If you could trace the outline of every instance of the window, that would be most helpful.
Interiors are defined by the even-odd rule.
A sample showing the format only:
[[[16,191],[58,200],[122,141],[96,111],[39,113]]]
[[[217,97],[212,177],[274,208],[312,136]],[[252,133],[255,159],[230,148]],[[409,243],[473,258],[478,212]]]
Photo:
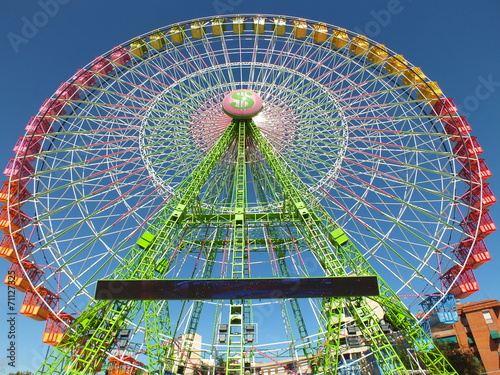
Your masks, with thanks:
[[[483,316],[487,324],[493,324],[493,321],[490,311],[482,311]]]
[[[453,335],[454,336],[450,336],[442,337],[437,339],[438,342],[449,343],[458,343],[457,338],[457,337]]]

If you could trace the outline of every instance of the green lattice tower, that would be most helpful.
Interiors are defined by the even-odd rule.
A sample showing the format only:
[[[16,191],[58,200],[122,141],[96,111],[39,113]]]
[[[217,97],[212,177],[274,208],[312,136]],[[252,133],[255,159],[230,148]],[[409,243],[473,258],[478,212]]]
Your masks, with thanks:
[[[327,276],[377,275],[375,271],[311,193],[299,177],[290,172],[287,164],[273,148],[251,119],[241,118],[232,121],[219,139],[192,173],[179,187],[175,195],[162,209],[127,256],[128,262],[126,266],[115,271],[116,287],[120,286],[120,279],[160,279],[167,272],[174,257],[174,251],[188,229],[204,224],[228,226],[232,228],[229,240],[218,241],[231,249],[231,265],[225,277],[240,278],[249,276],[247,255],[252,239],[248,226],[269,223],[276,227],[283,223],[294,226],[296,232],[301,234],[308,249],[314,253]],[[164,334],[171,335],[171,318],[166,304],[160,309],[149,302],[127,301],[100,301],[87,308],[74,323],[59,346],[55,349],[37,374],[70,374],[93,373],[105,360],[119,330],[141,313],[146,327],[145,341],[147,345],[148,369],[151,374],[175,368],[185,363],[176,357],[173,343],[161,340]],[[322,358],[309,358],[316,364],[318,373],[335,374],[340,353],[339,337],[342,323],[341,312],[344,306],[349,310],[384,374],[409,374],[390,341],[385,335],[366,297],[361,298],[327,299],[323,304],[325,338],[318,352]],[[431,374],[456,374],[444,357],[429,344],[415,319],[385,282],[379,276],[380,296],[372,298],[384,309],[386,315],[415,348],[423,365]],[[245,187],[250,178],[247,174],[249,154],[263,158],[279,187],[284,199],[281,211],[266,210],[247,212],[247,195]],[[241,336],[245,324],[251,323],[251,309],[248,301],[231,301],[229,312],[229,341],[226,347],[225,374],[243,374],[245,359],[251,358],[252,345],[246,345]],[[234,164],[230,204],[233,210],[223,213],[203,211],[197,199],[214,168],[226,157],[231,157]],[[199,314],[193,314],[189,326],[189,333],[194,332],[199,323]],[[303,319],[299,311],[293,311],[298,325]],[[286,269],[281,264],[281,275],[286,276]],[[308,354],[312,348],[308,346],[303,351]],[[183,348],[189,352],[191,343]],[[308,332],[299,330],[302,337]],[[212,272],[208,267],[206,276]]]

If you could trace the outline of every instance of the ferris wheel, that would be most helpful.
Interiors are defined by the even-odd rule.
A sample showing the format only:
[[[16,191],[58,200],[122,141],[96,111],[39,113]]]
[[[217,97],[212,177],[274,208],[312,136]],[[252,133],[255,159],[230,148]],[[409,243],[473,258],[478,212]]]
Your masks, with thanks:
[[[388,374],[409,374],[393,342],[403,339],[407,355],[417,367],[438,374],[456,374],[426,335],[426,324],[448,308],[452,312],[455,298],[465,298],[479,289],[473,271],[491,258],[483,239],[496,229],[487,209],[496,201],[486,181],[491,173],[480,155],[482,150],[466,119],[423,71],[383,45],[355,33],[320,22],[284,16],[244,15],[200,19],[179,23],[137,37],[96,58],[59,87],[27,125],[5,169],[6,180],[1,191],[0,229],[4,232],[0,255],[12,264],[5,282],[25,293],[20,313],[46,323],[42,341],[54,346],[38,374],[71,374],[107,372],[111,374],[255,374],[259,373],[342,374],[356,366],[366,366]],[[376,276],[379,292],[366,296],[301,296],[309,279],[316,285],[331,277],[354,281],[366,276]],[[107,298],[106,293],[123,295],[134,282],[166,281],[196,288],[179,299],[159,287],[147,290],[151,298]],[[276,293],[276,281],[299,280],[290,294]],[[97,284],[108,279],[115,289],[96,296]],[[202,288],[217,289],[201,299]],[[418,320],[414,315],[420,309],[425,310]],[[258,294],[265,287],[272,295]]]

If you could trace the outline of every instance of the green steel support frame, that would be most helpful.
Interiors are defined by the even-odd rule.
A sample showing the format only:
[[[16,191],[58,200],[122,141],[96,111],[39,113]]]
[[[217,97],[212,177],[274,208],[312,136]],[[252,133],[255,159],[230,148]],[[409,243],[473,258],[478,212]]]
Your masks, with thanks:
[[[117,280],[117,288],[121,279],[148,279],[161,278],[169,266],[162,260],[171,258],[172,244],[177,242],[181,229],[182,219],[189,204],[193,203],[212,170],[227,150],[235,137],[235,124],[231,123],[221,137],[191,174],[179,187],[176,195],[171,198],[126,257],[128,261],[122,268],[116,270],[113,275]],[[58,346],[54,349],[36,374],[58,374],[79,375],[83,373],[94,373],[96,368],[99,368],[108,356],[108,352],[116,340],[116,332],[137,316],[142,308],[142,303],[137,301],[99,301],[87,307],[71,326]],[[153,358],[161,358],[161,352],[165,349],[154,339],[146,339],[148,346],[148,353],[153,359],[153,365],[150,371],[162,370],[165,364],[156,362]],[[156,318],[146,314],[149,321]],[[157,336],[160,332],[148,332]],[[169,326],[169,321],[161,324]],[[160,353],[154,354],[158,349]]]
[[[327,276],[378,275],[344,232],[321,206],[316,197],[312,195],[299,177],[293,174],[252,120],[233,120],[219,139],[187,179],[179,185],[174,196],[166,204],[126,257],[127,263],[113,274],[119,288],[120,279],[149,279],[162,278],[169,268],[173,248],[181,242],[183,231],[188,230],[188,222],[209,223],[225,223],[232,226],[232,236],[230,240],[231,262],[225,277],[238,278],[249,277],[247,253],[251,239],[247,234],[247,221],[295,221],[310,251],[314,253]],[[164,342],[163,337],[172,335],[167,302],[160,306],[136,301],[100,301],[88,306],[70,328],[61,342],[36,374],[70,374],[93,373],[106,359],[116,339],[116,333],[142,313],[146,329],[145,339],[149,360],[148,369],[151,374],[174,368],[182,363],[173,364],[174,350],[172,343]],[[324,342],[321,348],[317,348],[320,358],[313,359],[313,348],[307,344],[303,346],[304,353],[310,360],[315,373],[336,374],[340,356],[340,340],[343,307],[349,310],[382,370],[387,374],[409,374],[398,354],[384,332],[366,297],[358,298],[328,298],[323,301],[322,307]],[[457,374],[442,355],[429,344],[425,334],[413,316],[384,281],[379,276],[380,296],[370,298],[382,307],[389,321],[402,332],[417,351],[421,362],[431,374]],[[284,194],[283,212],[247,212],[247,190],[248,144],[252,144],[264,158]],[[235,214],[196,214],[197,197],[217,164],[234,144],[236,148],[231,204]],[[245,362],[252,362],[252,356],[249,343],[244,342],[244,326],[252,322],[251,302],[239,300],[230,303],[225,375],[242,375],[245,370]],[[203,305],[196,302],[182,347],[183,352],[190,353]],[[307,331],[298,303],[292,301],[291,306],[301,340],[306,341]],[[206,268],[203,272],[204,278],[211,275],[216,250],[211,250]],[[278,261],[280,276],[288,276],[286,265]],[[283,252],[277,240],[277,252]]]
[[[233,194],[234,204],[233,234],[231,250],[231,262],[230,278],[243,278],[248,277],[248,269],[246,259],[247,244],[246,227],[247,185],[246,164],[246,122],[233,120],[238,126],[236,164],[234,178]],[[226,375],[237,374],[243,374],[245,361],[243,356],[244,352],[244,327],[246,323],[250,323],[245,313],[244,305],[244,301],[231,301],[228,329],[228,342],[226,354]]]
[[[357,275],[369,275],[378,276],[376,272],[357,249],[344,232],[321,206],[316,199],[301,182],[299,178],[293,175],[285,169],[286,162],[280,159],[278,155],[254,123],[250,121],[250,132],[258,147],[265,157],[273,172],[275,177],[281,184],[289,203],[284,205],[295,207],[296,212],[303,222],[303,228],[311,250],[316,253],[327,275],[332,276],[345,276],[349,268]],[[457,374],[443,355],[436,350],[429,340],[425,340],[426,335],[413,316],[381,277],[378,277],[381,291],[381,295],[372,299],[382,306],[389,320],[401,330],[409,341],[418,351],[419,358],[427,369],[433,374]],[[385,334],[367,302],[367,298],[346,299],[345,302],[383,371],[388,374],[407,374],[408,372],[399,356]],[[325,357],[329,368],[336,368],[337,364],[329,362],[329,358],[336,359],[339,348],[327,342],[328,353]],[[335,245],[332,252],[330,244]]]

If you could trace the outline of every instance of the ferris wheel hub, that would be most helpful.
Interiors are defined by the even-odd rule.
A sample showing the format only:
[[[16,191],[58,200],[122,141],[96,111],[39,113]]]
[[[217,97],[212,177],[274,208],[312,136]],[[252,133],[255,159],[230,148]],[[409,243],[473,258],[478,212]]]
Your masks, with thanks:
[[[249,119],[257,115],[263,109],[263,102],[261,97],[254,91],[246,89],[238,89],[240,90],[235,90],[226,95],[222,102],[223,111],[229,116],[235,119]]]

